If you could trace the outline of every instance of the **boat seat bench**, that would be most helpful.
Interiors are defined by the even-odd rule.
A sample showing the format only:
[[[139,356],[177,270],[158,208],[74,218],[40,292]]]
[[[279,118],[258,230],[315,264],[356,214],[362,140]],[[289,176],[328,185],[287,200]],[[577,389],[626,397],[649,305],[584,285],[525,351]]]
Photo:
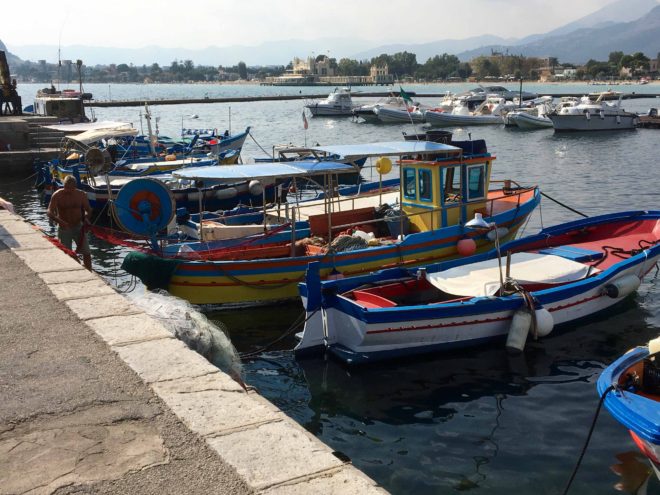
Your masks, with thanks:
[[[554,255],[577,262],[585,262],[594,261],[602,258],[605,254],[601,251],[597,251],[580,247],[568,245],[563,245],[565,246],[549,247],[538,250],[538,254],[543,254]]]

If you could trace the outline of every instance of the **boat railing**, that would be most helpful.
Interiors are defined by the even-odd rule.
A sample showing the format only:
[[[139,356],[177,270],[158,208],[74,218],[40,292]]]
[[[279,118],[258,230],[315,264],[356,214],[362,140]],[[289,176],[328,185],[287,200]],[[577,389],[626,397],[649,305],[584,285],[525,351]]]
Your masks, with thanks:
[[[439,212],[452,208],[460,207],[462,203],[458,202],[455,204],[446,204],[440,207],[427,208],[423,211],[390,216],[368,220],[364,220],[338,225],[331,225],[332,231],[342,231],[359,226],[375,224],[382,222],[392,222],[401,221],[405,218]],[[505,198],[508,200],[513,196],[517,196],[516,209],[521,206],[523,196],[527,193],[536,189],[536,186],[523,186],[512,180],[490,181],[492,182],[503,183],[502,194],[491,198],[486,201],[484,209],[491,217],[495,212],[495,202]],[[434,221],[435,215],[431,215],[431,230],[435,229]],[[481,201],[465,204],[473,204],[480,203]],[[515,188],[510,186],[515,185]],[[350,198],[353,200],[357,198]]]

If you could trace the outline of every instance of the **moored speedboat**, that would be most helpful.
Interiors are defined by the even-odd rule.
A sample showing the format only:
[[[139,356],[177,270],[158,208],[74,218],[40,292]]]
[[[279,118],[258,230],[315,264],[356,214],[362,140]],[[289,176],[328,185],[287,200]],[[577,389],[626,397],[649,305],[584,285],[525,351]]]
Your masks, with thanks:
[[[367,122],[374,123],[380,122],[376,109],[384,107],[398,109],[405,109],[406,103],[402,97],[398,96],[389,96],[374,103],[365,104],[355,107],[352,112],[356,118],[361,118]]]
[[[468,101],[464,100],[458,102],[451,112],[430,110],[425,113],[426,122],[434,126],[463,126],[476,125],[503,124],[503,116],[508,107],[504,99],[500,98],[489,97],[473,111],[469,110]]]
[[[637,289],[643,276],[651,270],[660,258],[660,211],[635,211],[592,217],[545,229],[538,234],[504,244],[500,249],[467,258],[444,262],[412,270],[394,268],[355,278],[320,282],[311,265],[306,283],[299,286],[307,313],[306,325],[296,350],[299,354],[324,348],[347,363],[359,363],[475,345],[497,338],[507,338],[507,346],[522,349],[528,334],[539,336],[548,335],[555,325],[568,323],[612,306]],[[487,222],[487,229],[496,242],[501,228],[499,223]],[[471,244],[468,223],[456,243]],[[506,268],[501,258],[507,254]]]
[[[349,88],[336,88],[334,92],[330,93],[326,99],[318,102],[306,104],[306,108],[308,108],[313,116],[350,116],[355,106],[351,97],[351,93]]]
[[[644,346],[637,347],[629,351],[603,370],[597,382],[597,389],[601,398],[605,393],[604,406],[616,420],[628,429],[634,441],[641,451],[650,461],[656,474],[660,477],[660,364],[657,359],[660,354],[660,338],[656,338]]]
[[[385,106],[377,107],[373,111],[381,123],[408,123],[419,124],[425,122],[425,111],[418,106],[408,106],[404,104],[402,107]]]
[[[603,98],[598,98],[594,103],[587,97],[583,97],[578,104],[562,106],[547,115],[553,123],[555,131],[592,131],[615,130],[626,130],[635,129],[639,121],[639,115],[628,112],[621,108],[621,98],[615,106],[604,101],[604,94],[600,94]]]

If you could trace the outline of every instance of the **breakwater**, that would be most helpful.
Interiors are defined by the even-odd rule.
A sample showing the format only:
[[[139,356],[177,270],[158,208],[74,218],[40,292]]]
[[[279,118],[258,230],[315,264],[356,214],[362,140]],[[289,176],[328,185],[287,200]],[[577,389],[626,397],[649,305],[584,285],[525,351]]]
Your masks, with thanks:
[[[189,104],[212,103],[226,103],[293,100],[309,100],[326,98],[327,94],[304,94],[284,95],[250,96],[240,96],[213,98],[209,97],[199,98],[172,98],[117,100],[91,100],[84,103],[88,107],[97,107],[101,108],[114,107],[135,107],[144,105],[145,103],[149,105],[166,105]],[[622,95],[622,99],[653,98],[659,98],[660,94],[644,94],[631,93]],[[389,96],[391,92],[362,92],[353,96],[358,97],[365,97],[380,98]],[[569,97],[577,97],[584,96],[585,93],[544,93],[554,98]],[[447,95],[444,93],[414,94],[410,92],[408,93],[417,98],[441,98]]]

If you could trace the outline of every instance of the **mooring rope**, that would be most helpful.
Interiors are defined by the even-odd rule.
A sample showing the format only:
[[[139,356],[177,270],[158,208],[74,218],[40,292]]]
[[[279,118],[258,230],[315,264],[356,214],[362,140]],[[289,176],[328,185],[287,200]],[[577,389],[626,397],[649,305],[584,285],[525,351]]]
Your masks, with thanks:
[[[296,331],[297,328],[305,323],[317,313],[320,309],[320,308],[313,311],[310,315],[305,318],[303,318],[305,315],[305,310],[301,313],[287,330],[278,338],[255,351],[247,353],[240,353],[239,356],[242,360],[245,359],[252,358],[257,356]]]
[[[589,444],[593,432],[600,412],[605,399],[608,393],[617,388],[618,385],[612,384],[605,390],[601,396],[585,442],[573,471],[561,495],[565,495],[568,493],[574,479],[580,466]]]
[[[561,206],[585,218],[588,218],[588,215],[584,214],[553,198],[547,194],[541,191],[541,195],[547,198]]]
[[[269,157],[274,158],[271,154],[266,151],[256,140],[252,135],[253,134],[249,133],[248,134],[252,139],[257,146],[263,151],[265,155]]]

